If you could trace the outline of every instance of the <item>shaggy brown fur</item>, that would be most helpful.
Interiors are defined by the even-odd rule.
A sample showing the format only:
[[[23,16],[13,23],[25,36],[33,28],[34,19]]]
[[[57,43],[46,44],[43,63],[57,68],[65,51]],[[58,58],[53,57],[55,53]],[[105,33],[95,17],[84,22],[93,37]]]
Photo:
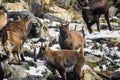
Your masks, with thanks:
[[[101,14],[104,14],[106,20],[110,31],[112,30],[109,19],[109,6],[108,2],[107,2],[104,0],[77,0],[80,5],[80,7],[82,10],[82,15],[85,22],[88,28],[90,34],[91,33],[94,31],[91,29],[91,27],[95,22],[97,25],[97,31],[100,31],[100,26],[99,19]],[[89,9],[85,9],[84,7],[89,7]],[[84,2],[84,5],[81,3]]]
[[[7,14],[1,10],[0,11],[0,30],[4,27],[7,22]]]
[[[20,60],[18,56],[18,53],[22,51],[21,50],[23,44],[26,39],[27,35],[27,31],[28,25],[30,21],[31,20],[24,19],[24,20],[19,17],[19,20],[11,22],[8,22],[4,28],[2,30],[2,35],[1,33],[2,39],[2,43],[5,50],[8,56],[8,60],[10,64],[12,59],[11,56],[12,53],[14,57],[17,62],[20,63]]]
[[[78,52],[75,50],[60,50],[54,51],[49,48],[47,44],[46,46],[42,47],[41,49],[43,53],[41,53],[41,54],[45,55],[48,65],[49,65],[53,68],[57,69],[60,74],[62,78],[62,80],[68,80],[66,76],[66,72],[71,71],[73,71],[76,75],[76,77],[77,75],[76,80],[80,80],[80,79],[82,75],[82,70],[81,70],[85,62],[83,54],[80,54],[80,52]]]
[[[80,49],[82,54],[84,55],[84,49],[85,41],[85,37],[80,35],[80,33],[76,31],[71,30],[70,32],[69,29],[69,24],[65,24],[67,25],[63,25],[58,29],[60,29],[59,34],[60,32],[59,40],[60,48],[63,49],[76,50]],[[83,33],[83,35],[84,35],[84,34]]]

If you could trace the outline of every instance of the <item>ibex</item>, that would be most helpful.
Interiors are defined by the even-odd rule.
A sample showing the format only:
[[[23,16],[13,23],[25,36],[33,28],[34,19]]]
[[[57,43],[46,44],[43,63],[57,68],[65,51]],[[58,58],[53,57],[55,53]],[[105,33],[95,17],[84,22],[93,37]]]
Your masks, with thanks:
[[[6,25],[7,21],[7,13],[1,10],[0,11],[0,30]]]
[[[11,59],[12,61],[11,55],[13,55],[15,59],[18,63],[19,65],[20,63],[20,61],[19,56],[18,56],[21,51],[21,49],[25,40],[26,40],[27,36],[28,32],[27,34],[28,25],[30,22],[31,21],[27,19],[27,16],[25,19],[21,19],[19,16],[19,20],[14,21],[12,22],[8,22],[5,27],[0,31],[2,31],[1,35],[2,39],[2,43],[5,50],[8,56],[8,63],[11,64]]]
[[[60,31],[59,32],[60,36],[59,34],[59,40],[60,48],[63,49],[75,50],[79,50],[79,48],[81,52],[84,56],[85,39],[84,30],[82,30],[83,32],[83,36],[80,34],[81,33],[73,30],[69,30],[69,24],[65,24],[67,25],[61,25],[59,28]]]
[[[48,65],[55,69],[57,69],[62,78],[62,80],[68,80],[66,74],[66,72],[73,71],[76,75],[77,76],[76,79],[79,80],[80,80],[80,79],[82,76],[82,67],[84,66],[85,62],[83,54],[80,54],[82,53],[75,50],[64,50],[66,49],[62,50],[58,50],[54,51],[49,48],[48,45],[44,45],[46,46],[43,46],[39,49],[41,49],[41,55],[44,55],[46,59]]]
[[[110,31],[112,30],[109,19],[109,3],[104,0],[89,0],[91,1],[87,0],[77,0],[80,8],[82,9],[82,13],[83,19],[85,22],[88,28],[89,33],[92,33],[93,31],[91,28],[91,27],[95,22],[97,25],[97,31],[100,31],[100,22],[99,21],[100,15],[104,14],[106,20]]]

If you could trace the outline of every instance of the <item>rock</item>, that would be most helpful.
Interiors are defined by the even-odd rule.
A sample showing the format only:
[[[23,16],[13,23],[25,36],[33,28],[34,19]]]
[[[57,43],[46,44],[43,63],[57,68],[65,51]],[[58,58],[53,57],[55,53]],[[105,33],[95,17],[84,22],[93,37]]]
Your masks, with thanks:
[[[15,2],[17,3],[4,3],[2,6],[6,9],[4,10],[11,11],[21,11],[26,10],[27,7],[26,4],[24,4],[20,2]]]
[[[103,80],[102,77],[101,77],[92,69],[87,65],[83,65],[85,66],[82,68],[83,74],[83,78],[82,76],[81,80]],[[67,72],[67,76],[68,80],[76,80],[76,76],[77,77],[73,72]],[[59,75],[54,76],[56,75],[52,75],[51,78],[50,76],[48,80],[50,79],[51,80],[61,80],[59,76],[58,78]]]
[[[38,1],[34,0],[36,1],[32,0],[34,1],[30,2],[30,13],[31,11],[33,15],[37,17],[42,17],[42,16],[44,13],[44,9],[41,3],[39,2],[41,1]]]
[[[58,5],[67,9],[68,8],[71,6],[75,5],[75,2],[77,1],[73,0],[58,0],[55,2],[60,3]]]
[[[94,66],[94,69],[96,72],[100,72],[102,70],[98,67],[100,66],[96,66],[95,68]]]
[[[83,68],[83,76],[84,74],[83,80],[104,80],[98,75],[96,75],[98,74],[87,65],[86,64]]]
[[[111,77],[111,80],[120,80],[120,71],[117,71],[113,73]]]
[[[3,80],[4,76],[4,63],[2,62],[0,62],[0,80]]]
[[[2,4],[2,0],[0,0],[0,6]]]
[[[3,55],[2,54],[2,58],[0,53],[0,55],[0,80],[4,80],[3,79],[5,75],[4,76],[5,69],[7,65],[6,62],[7,56]]]
[[[72,13],[70,13],[66,10],[55,5],[51,6],[53,7],[49,7],[49,11],[52,13],[48,13],[53,16],[57,16],[57,17],[69,22],[72,21],[73,16],[70,14]],[[64,14],[63,15],[63,13],[64,13]]]
[[[116,0],[115,2],[114,0],[114,6],[118,9],[115,14],[115,16],[119,17],[120,19],[120,0]]]
[[[62,18],[54,16],[53,15],[49,13],[45,13],[44,16],[44,18],[49,19],[52,21],[63,22],[64,22],[66,21],[62,19]]]
[[[48,80],[43,77],[31,75],[29,76],[28,76],[24,78],[20,78],[8,79],[9,80]]]
[[[21,17],[24,19],[27,15],[29,15],[28,18],[32,20],[31,21],[29,25],[27,26],[29,26],[28,31],[29,35],[28,33],[28,38],[34,38],[35,36],[35,38],[39,37],[40,30],[40,26],[38,26],[38,21],[37,21],[35,16],[28,11],[15,11],[17,12],[13,11],[14,12],[8,12],[9,17],[15,19],[13,20],[17,20],[19,15]]]
[[[24,78],[28,76],[29,75],[26,71],[25,73],[25,68],[21,65],[22,66],[18,65],[8,65],[5,70],[5,74],[8,78],[8,80],[11,79],[9,80],[14,80],[16,78]]]
[[[52,2],[54,0],[42,0],[42,4],[44,4],[49,5],[51,1]]]
[[[113,16],[114,16],[117,10],[118,9],[113,6],[112,5],[109,9],[109,13],[111,14],[108,15]]]
[[[108,70],[106,65],[102,65],[102,71],[107,71]]]
[[[115,14],[115,17],[116,15],[119,19],[120,17],[120,9],[118,9]]]
[[[40,27],[39,31],[40,30],[39,36],[40,35],[41,38],[46,38],[49,34],[48,22],[47,21],[43,21],[43,22],[38,18],[35,19],[38,21],[38,24]]]
[[[97,57],[91,54],[86,54],[85,59],[87,62],[96,63],[96,62],[100,62],[102,59],[99,57]]]
[[[115,0],[117,1],[114,1],[114,6],[119,9],[120,7],[120,1],[119,0]]]

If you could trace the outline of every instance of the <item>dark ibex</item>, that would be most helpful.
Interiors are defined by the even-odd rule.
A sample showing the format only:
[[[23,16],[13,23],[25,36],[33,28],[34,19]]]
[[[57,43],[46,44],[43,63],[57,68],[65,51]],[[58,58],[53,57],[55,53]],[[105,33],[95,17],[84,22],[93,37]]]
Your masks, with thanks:
[[[88,28],[90,34],[91,33],[94,31],[91,29],[91,27],[95,22],[97,25],[97,31],[100,31],[100,26],[99,19],[101,14],[104,14],[105,15],[105,19],[106,19],[110,32],[112,30],[109,19],[109,3],[104,0],[89,0],[91,1],[87,0],[77,0],[80,8],[82,9],[82,15],[85,22]]]
[[[84,30],[82,30],[83,32],[83,36],[79,34],[81,33],[78,32],[73,30],[69,30],[69,24],[65,24],[67,25],[63,25],[59,27],[60,32],[59,30],[60,35],[59,36],[59,40],[60,48],[63,49],[75,50],[79,50],[79,48],[81,52],[84,56],[85,39]]]

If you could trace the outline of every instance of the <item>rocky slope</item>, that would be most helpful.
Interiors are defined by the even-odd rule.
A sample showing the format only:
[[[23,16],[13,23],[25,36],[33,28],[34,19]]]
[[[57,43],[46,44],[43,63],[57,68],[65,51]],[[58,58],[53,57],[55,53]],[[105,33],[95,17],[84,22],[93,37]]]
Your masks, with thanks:
[[[86,39],[86,45],[85,52],[86,64],[84,67],[84,79],[82,80],[110,80],[111,77],[111,75],[113,80],[117,80],[119,72],[115,72],[116,71],[118,70],[119,71],[120,65],[120,59],[119,61],[120,55],[119,56],[120,50],[120,35],[119,37],[120,29],[120,18],[119,14],[120,6],[120,1],[118,0],[115,1],[111,0],[110,1],[111,6],[110,11],[110,18],[111,24],[114,30],[115,31],[108,31],[107,27],[106,26],[105,20],[101,17],[101,21],[100,19],[102,31],[100,32],[96,32],[96,25],[93,26],[95,32],[93,34],[89,34],[86,28],[86,31],[85,29]],[[82,13],[75,10],[75,9],[70,7],[70,2],[75,0],[66,0],[66,2],[63,1],[65,0],[58,1],[60,0],[37,0],[33,1],[31,0],[31,4],[27,5],[28,3],[29,2],[15,3],[4,3],[3,5],[8,12],[14,12],[19,11],[17,12],[25,11],[29,11],[26,13],[22,13],[25,14],[32,13],[32,18],[34,18],[33,22],[37,23],[36,17],[40,17],[38,18],[43,21],[47,20],[50,23],[46,24],[49,29],[49,34],[55,42],[51,48],[56,50],[57,49],[59,48],[58,41],[59,31],[57,25],[59,22],[63,22],[67,21],[70,22],[70,29],[75,29],[75,26],[77,26],[76,29],[77,31],[81,31],[82,26],[84,25],[83,22],[81,14]],[[30,46],[31,39],[28,39],[24,45],[25,49],[25,56],[26,62],[23,62],[23,65],[18,65],[14,64],[10,65],[7,65],[7,62],[4,62],[5,70],[5,79],[12,80],[60,80],[60,78],[59,74],[53,75],[50,70],[46,67],[45,62],[46,61],[37,59],[37,62],[34,62],[33,57],[33,52],[30,48],[29,46]],[[38,38],[32,38],[34,41],[38,40]],[[39,45],[42,43],[40,42],[39,42],[35,45]],[[39,47],[37,50],[37,54],[39,51]],[[74,2],[72,5],[75,4]],[[41,26],[38,27],[41,28]],[[114,74],[113,74],[114,72],[116,73]]]

